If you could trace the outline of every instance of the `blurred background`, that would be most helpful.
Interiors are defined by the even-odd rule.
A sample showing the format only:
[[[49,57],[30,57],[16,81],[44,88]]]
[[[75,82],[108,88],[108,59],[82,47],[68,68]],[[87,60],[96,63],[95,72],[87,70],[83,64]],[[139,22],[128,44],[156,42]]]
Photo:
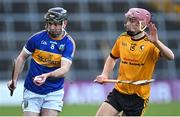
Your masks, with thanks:
[[[86,104],[93,103],[98,104],[96,102],[100,103],[103,101],[107,94],[113,86],[113,84],[102,86],[92,83],[96,76],[101,73],[106,58],[109,54],[116,39],[124,30],[124,14],[132,7],[140,7],[149,10],[152,14],[152,21],[157,25],[160,40],[166,45],[171,48],[175,55],[175,61],[168,61],[161,59],[157,63],[153,78],[157,80],[152,86],[152,91],[151,100],[155,103],[159,103],[180,102],[180,85],[179,87],[180,79],[180,43],[179,39],[180,29],[180,0],[0,0],[0,106],[13,105],[20,105],[22,97],[23,86],[23,82],[27,72],[30,58],[26,63],[24,67],[24,70],[20,76],[18,86],[13,97],[10,97],[6,85],[7,81],[11,79],[12,64],[12,60],[17,57],[29,37],[35,33],[44,29],[44,15],[50,7],[64,7],[68,12],[68,25],[66,29],[75,40],[77,48],[71,69],[66,80],[66,86],[65,103],[70,104],[79,104],[77,103]],[[116,78],[118,65],[115,68],[112,78]],[[0,111],[0,115],[6,115],[2,111]],[[98,106],[96,104],[95,112]],[[176,115],[180,114],[175,111]],[[2,106],[0,110],[4,110]],[[90,115],[94,115],[94,113],[90,113]],[[95,97],[91,95],[97,95]],[[179,103],[177,103],[180,108]]]

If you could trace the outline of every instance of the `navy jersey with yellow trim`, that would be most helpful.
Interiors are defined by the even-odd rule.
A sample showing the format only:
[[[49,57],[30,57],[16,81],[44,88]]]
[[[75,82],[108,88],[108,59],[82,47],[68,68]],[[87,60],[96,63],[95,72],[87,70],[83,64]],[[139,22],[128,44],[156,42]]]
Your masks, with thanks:
[[[30,66],[25,82],[24,87],[29,90],[39,94],[46,94],[50,92],[56,91],[63,88],[64,81],[64,77],[60,78],[47,78],[47,79],[43,85],[39,86],[38,86],[33,83],[33,79],[35,76],[50,72],[55,70],[61,67],[61,61],[64,60],[69,61],[67,62],[72,62],[75,50],[75,44],[73,39],[67,34],[61,39],[59,40],[55,40],[51,38],[50,37],[47,31],[44,30],[38,33],[37,33],[30,38],[24,47],[24,51],[28,54],[31,54],[32,56],[30,64]]]

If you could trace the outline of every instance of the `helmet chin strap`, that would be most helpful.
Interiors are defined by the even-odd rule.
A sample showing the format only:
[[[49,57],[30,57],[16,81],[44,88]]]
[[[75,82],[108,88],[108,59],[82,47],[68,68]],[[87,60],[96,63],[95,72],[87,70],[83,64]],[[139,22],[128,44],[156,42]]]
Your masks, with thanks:
[[[139,21],[139,29],[140,31],[136,33],[132,31],[127,31],[127,34],[131,36],[135,36],[139,34],[145,30],[147,26],[146,24],[142,29],[142,23],[143,22]]]
[[[62,28],[61,35],[64,34],[65,30],[65,21],[62,21]]]
[[[66,30],[65,29],[65,21],[62,21],[62,31]]]

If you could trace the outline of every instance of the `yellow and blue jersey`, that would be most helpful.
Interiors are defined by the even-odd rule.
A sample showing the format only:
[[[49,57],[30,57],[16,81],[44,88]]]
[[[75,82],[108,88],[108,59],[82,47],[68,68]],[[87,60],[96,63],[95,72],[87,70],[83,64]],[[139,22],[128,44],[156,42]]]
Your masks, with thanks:
[[[46,30],[44,30],[42,31],[37,33],[30,38],[25,45],[23,49],[26,53],[31,55],[32,56],[28,73],[26,77],[25,84],[24,83],[25,88],[36,93],[41,94],[46,94],[53,91],[56,91],[63,88],[64,81],[64,77],[60,78],[47,78],[47,79],[43,85],[39,86],[38,86],[33,83],[33,79],[35,76],[50,72],[55,70],[61,67],[61,61],[64,60],[69,61],[67,62],[72,62],[75,50],[75,43],[73,39],[67,34],[65,34],[63,38],[58,40],[52,39]]]

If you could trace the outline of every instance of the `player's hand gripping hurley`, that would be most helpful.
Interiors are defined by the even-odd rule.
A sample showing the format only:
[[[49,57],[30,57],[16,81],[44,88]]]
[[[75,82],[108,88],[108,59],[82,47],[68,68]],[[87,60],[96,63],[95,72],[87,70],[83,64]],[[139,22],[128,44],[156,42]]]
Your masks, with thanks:
[[[9,84],[8,83],[8,87],[10,91],[10,96],[13,96],[14,89],[16,88],[14,79],[13,79],[15,68],[15,64],[16,60],[13,60],[13,64],[12,77],[11,75],[12,78]]]
[[[101,84],[106,83],[123,83],[127,84],[140,85],[145,85],[155,81],[154,79],[149,80],[145,80],[133,81],[120,80],[108,79],[104,79],[101,83]],[[93,81],[99,83],[97,79],[96,79]]]

